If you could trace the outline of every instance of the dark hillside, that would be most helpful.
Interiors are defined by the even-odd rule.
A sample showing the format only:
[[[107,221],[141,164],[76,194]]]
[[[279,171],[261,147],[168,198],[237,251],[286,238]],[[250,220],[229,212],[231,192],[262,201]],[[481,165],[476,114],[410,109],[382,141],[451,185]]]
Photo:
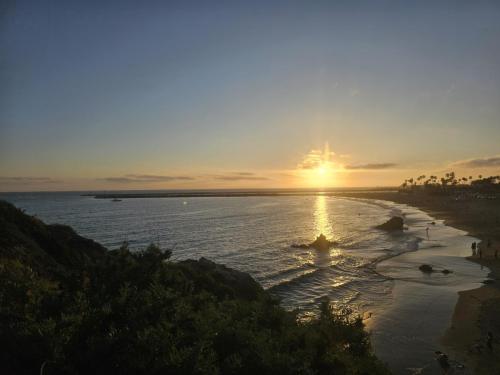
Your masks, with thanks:
[[[35,217],[27,215],[12,205],[4,201],[0,201],[0,256],[5,258],[18,259],[42,273],[51,272],[61,272],[71,270],[82,269],[100,259],[105,255],[106,249],[98,243],[77,235],[71,227],[63,225],[47,225]]]

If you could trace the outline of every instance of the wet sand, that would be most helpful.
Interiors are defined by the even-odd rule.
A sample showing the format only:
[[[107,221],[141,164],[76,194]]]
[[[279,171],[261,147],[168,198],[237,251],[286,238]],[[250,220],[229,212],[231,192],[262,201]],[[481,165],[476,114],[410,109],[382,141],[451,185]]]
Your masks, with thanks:
[[[458,292],[467,289],[477,288],[482,280],[487,277],[487,270],[465,259],[469,252],[470,244],[477,239],[466,236],[466,232],[444,225],[443,221],[435,219],[422,211],[406,205],[394,205],[405,217],[405,224],[409,227],[404,233],[411,239],[406,243],[409,251],[381,262],[376,267],[376,272],[393,280],[392,299],[384,308],[373,310],[372,318],[366,321],[367,329],[372,333],[372,343],[377,356],[388,363],[394,374],[441,374],[440,368],[435,359],[435,351],[446,351],[441,340],[444,330],[448,326],[458,298]],[[435,272],[425,273],[418,269],[423,264],[431,264]],[[457,368],[454,373],[466,374],[470,373]],[[442,270],[450,270],[450,273],[443,273]],[[426,230],[429,226],[429,238]],[[397,236],[402,234],[395,233],[391,235]]]
[[[469,263],[489,273],[490,284],[478,286],[471,285],[458,291],[458,301],[450,313],[444,312],[438,315],[448,315],[447,321],[440,320],[436,322],[436,314],[427,319],[423,316],[415,317],[416,323],[420,321],[427,326],[432,323],[435,329],[442,332],[441,338],[436,345],[442,345],[443,349],[452,359],[465,365],[465,369],[457,373],[484,374],[500,374],[500,259],[495,258],[495,249],[500,254],[500,199],[476,199],[456,200],[450,197],[430,196],[419,194],[403,194],[387,192],[355,193],[342,193],[338,195],[360,198],[377,199],[406,204],[422,209],[433,217],[443,220],[444,224],[463,230],[481,241],[482,258],[471,256],[470,246],[467,250],[462,246],[452,255],[466,259]],[[404,287],[396,287],[394,291],[411,300],[412,290]],[[492,351],[487,346],[487,332],[493,333]],[[422,311],[421,306],[415,306],[415,311]],[[391,346],[396,349],[399,342],[394,342]],[[439,308],[434,304],[432,308],[434,311]],[[424,294],[427,287],[420,288]],[[486,246],[489,239],[492,246]],[[408,302],[408,309],[411,309],[411,302]],[[408,332],[411,339],[412,333]],[[399,261],[405,261],[402,257]]]

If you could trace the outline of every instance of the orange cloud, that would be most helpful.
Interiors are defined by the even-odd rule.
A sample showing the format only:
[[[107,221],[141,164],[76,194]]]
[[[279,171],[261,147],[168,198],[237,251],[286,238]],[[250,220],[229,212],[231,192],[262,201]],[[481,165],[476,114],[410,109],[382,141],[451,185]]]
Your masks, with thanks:
[[[302,162],[298,164],[297,169],[315,169],[321,166],[325,166],[326,165],[331,166],[335,163],[331,159],[336,155],[335,152],[331,151],[328,143],[325,143],[324,150],[314,149],[312,150],[304,157]]]

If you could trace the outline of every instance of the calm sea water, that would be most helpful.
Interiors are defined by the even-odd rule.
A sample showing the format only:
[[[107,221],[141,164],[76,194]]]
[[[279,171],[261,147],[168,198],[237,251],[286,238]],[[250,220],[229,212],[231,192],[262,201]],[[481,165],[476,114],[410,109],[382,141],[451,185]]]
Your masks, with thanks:
[[[128,241],[132,248],[145,248],[151,241],[173,250],[173,260],[203,257],[249,273],[265,287],[281,298],[286,307],[308,310],[317,305],[322,297],[327,296],[335,303],[347,304],[357,310],[366,311],[373,304],[380,304],[390,291],[393,282],[375,271],[374,266],[378,260],[412,249],[417,237],[410,232],[398,236],[390,235],[373,227],[393,216],[395,208],[390,206],[325,196],[261,197],[164,198],[124,199],[121,203],[81,196],[76,193],[23,193],[19,194],[3,194],[2,197],[49,223],[60,223],[70,225],[81,235],[96,240],[111,249],[119,247],[123,241]],[[292,244],[312,242],[321,233],[340,244],[326,253],[313,250],[291,248]]]

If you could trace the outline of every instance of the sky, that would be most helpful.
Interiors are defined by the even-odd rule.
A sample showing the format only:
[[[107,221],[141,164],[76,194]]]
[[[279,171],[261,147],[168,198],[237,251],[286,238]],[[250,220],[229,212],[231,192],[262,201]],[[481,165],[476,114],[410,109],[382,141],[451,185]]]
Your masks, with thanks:
[[[443,174],[452,170],[462,175],[500,174],[500,2],[496,1],[183,1],[5,1],[0,7],[0,191],[77,190],[395,186],[407,178],[425,174]]]

